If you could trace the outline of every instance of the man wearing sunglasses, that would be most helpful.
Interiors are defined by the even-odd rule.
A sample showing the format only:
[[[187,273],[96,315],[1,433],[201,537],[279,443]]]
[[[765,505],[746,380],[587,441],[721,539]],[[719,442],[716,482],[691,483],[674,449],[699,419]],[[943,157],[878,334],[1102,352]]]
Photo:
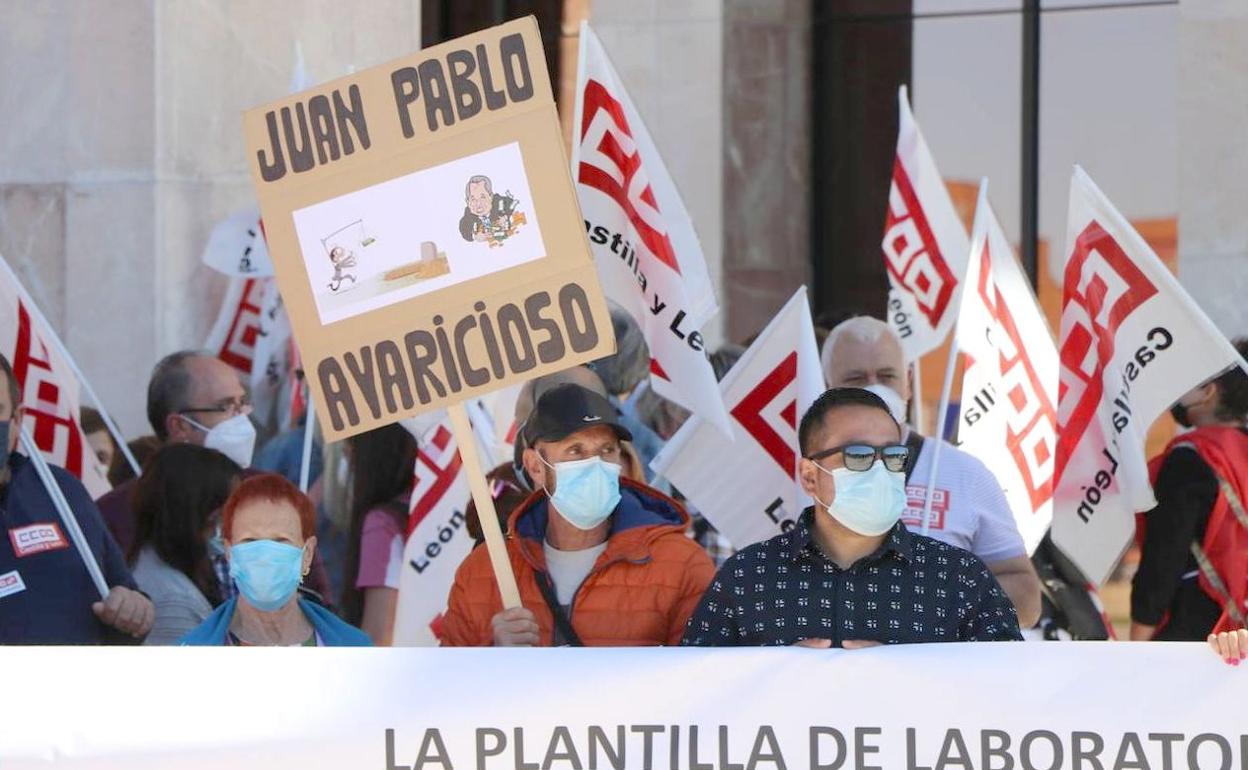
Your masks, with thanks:
[[[1023,628],[1032,628],[1041,614],[1041,587],[999,481],[980,460],[946,443],[941,451],[929,528],[924,534],[975,553],[987,565],[1014,604]],[[891,413],[902,425],[902,438],[912,451],[906,470],[908,506],[902,520],[913,532],[922,532],[923,503],[936,439],[922,437],[904,422],[912,390],[900,341],[886,322],[867,316],[855,316],[835,326],[825,341],[821,353],[821,362],[828,387],[861,387],[879,395],[888,405]]]
[[[740,551],[721,567],[688,624],[683,644],[703,646],[792,645],[855,648],[886,644],[955,641],[1021,640],[1015,609],[983,562],[967,551],[909,531],[899,520],[905,506],[904,469],[910,448],[901,442],[901,429],[881,397],[860,388],[834,388],[821,395],[802,418],[799,430],[801,487],[814,501],[791,530]]]

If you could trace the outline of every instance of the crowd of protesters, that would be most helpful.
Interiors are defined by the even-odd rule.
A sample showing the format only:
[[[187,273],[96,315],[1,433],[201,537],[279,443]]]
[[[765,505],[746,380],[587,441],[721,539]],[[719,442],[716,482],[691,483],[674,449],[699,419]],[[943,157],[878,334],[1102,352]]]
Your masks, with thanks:
[[[649,354],[640,330],[628,314],[614,309],[615,356],[525,383],[517,402],[515,456],[488,472],[522,606],[504,609],[474,506],[467,505],[468,527],[480,545],[459,566],[438,633],[443,645],[791,645],[852,648],[899,643],[1019,639],[1062,612],[1053,563],[1029,558],[999,483],[981,462],[946,443],[936,482],[951,491],[942,526],[927,528],[908,504],[906,482],[926,480],[938,437],[923,437],[908,422],[912,386],[899,341],[886,323],[867,317],[848,318],[821,333],[821,361],[828,390],[799,418],[800,488],[813,501],[792,529],[768,540],[735,548],[663,478],[656,478],[649,462],[690,415],[648,388]],[[392,640],[417,441],[395,424],[341,442],[341,464],[315,462],[307,495],[297,488],[303,424],[259,447],[247,393],[234,370],[205,352],[180,351],[164,357],[151,372],[146,407],[153,434],[127,445],[143,469],[136,478],[99,415],[84,409],[82,429],[115,488],[94,502],[75,477],[56,467],[52,472],[111,591],[101,598],[31,461],[16,450],[23,408],[13,371],[0,359],[0,644],[389,645]],[[1247,581],[1248,375],[1236,368],[1182,396],[1171,412],[1185,431],[1154,462],[1157,509],[1140,518],[1141,558],[1132,593],[1132,639],[1205,640],[1229,663],[1248,657],[1248,631],[1227,587]],[[720,378],[740,356],[744,348],[729,345],[710,356]],[[330,475],[346,495],[326,495]]]

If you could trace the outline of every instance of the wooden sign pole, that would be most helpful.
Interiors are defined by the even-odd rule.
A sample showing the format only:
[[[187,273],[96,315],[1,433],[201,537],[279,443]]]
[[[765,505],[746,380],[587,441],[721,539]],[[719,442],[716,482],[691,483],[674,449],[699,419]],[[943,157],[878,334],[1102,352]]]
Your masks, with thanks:
[[[447,408],[456,442],[471,489],[481,527],[499,588],[504,608],[509,609],[522,606],[517,585],[485,474],[486,470],[481,467],[473,430],[463,402],[450,404]]]

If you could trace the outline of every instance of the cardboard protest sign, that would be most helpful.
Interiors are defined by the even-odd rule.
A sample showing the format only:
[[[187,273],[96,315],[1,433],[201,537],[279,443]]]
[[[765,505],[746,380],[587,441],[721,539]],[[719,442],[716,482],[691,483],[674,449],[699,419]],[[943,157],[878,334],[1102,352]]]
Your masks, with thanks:
[[[335,440],[427,410],[450,406],[495,389],[607,355],[613,351],[612,327],[592,263],[570,178],[537,25],[528,17],[315,87],[245,113],[244,124],[251,169],[275,271],[327,440]]]

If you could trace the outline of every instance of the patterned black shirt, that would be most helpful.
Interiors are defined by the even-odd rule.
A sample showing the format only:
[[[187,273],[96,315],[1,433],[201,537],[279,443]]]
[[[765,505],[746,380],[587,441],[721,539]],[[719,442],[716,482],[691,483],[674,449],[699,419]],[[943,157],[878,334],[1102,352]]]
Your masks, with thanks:
[[[792,530],[740,551],[721,566],[690,620],[681,644],[699,646],[746,646],[789,645],[807,638],[828,638],[839,648],[844,640],[871,640],[890,644],[926,642],[1022,640],[1014,607],[984,563],[968,551],[908,531],[900,522],[889,533],[878,550],[843,570],[826,557],[811,537],[813,509],[808,507]]]

